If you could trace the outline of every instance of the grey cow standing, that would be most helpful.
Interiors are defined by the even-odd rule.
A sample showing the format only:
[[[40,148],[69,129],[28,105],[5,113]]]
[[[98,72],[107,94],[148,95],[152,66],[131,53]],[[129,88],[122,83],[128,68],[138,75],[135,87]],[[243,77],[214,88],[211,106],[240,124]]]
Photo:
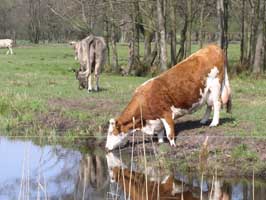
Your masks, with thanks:
[[[106,53],[106,44],[103,37],[100,37],[91,35],[78,42],[75,42],[74,45],[75,55],[75,59],[79,61],[80,65],[80,67],[78,71],[76,71],[76,77],[79,81],[80,87],[87,88],[89,93],[92,91],[92,73],[94,73],[95,85],[94,89],[97,91],[99,90],[99,75],[101,70],[101,66],[104,65],[105,61]],[[85,77],[85,82],[84,80]]]

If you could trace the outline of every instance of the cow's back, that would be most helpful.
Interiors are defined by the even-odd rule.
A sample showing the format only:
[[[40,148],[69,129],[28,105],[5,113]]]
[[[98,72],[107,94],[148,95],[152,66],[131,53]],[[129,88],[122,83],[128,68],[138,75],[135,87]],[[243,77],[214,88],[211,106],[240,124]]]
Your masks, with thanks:
[[[169,90],[169,95],[173,99],[175,103],[175,107],[183,108],[187,109],[194,103],[198,101],[201,96],[201,92],[203,92],[206,83],[206,79],[208,75],[212,69],[217,68],[219,72],[219,77],[220,83],[223,79],[224,69],[224,55],[222,50],[218,47],[214,45],[210,45],[187,58],[159,77],[164,83]]]
[[[137,100],[141,103],[144,108],[144,113],[145,117],[154,119],[162,115],[165,110],[169,110],[171,106],[178,108],[185,109],[189,109],[192,105],[200,100],[201,94],[204,90],[206,82],[206,79],[211,70],[216,67],[219,71],[219,78],[221,82],[223,78],[224,66],[224,58],[223,51],[218,47],[214,45],[211,45],[193,54],[183,61],[179,63],[167,71],[157,77],[153,78],[152,80],[148,81],[137,89],[132,100]]]

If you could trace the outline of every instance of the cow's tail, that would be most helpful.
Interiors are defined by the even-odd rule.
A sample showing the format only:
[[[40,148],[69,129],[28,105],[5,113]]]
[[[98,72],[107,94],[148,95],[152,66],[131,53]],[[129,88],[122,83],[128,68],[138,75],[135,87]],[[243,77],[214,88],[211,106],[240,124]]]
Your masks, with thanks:
[[[82,71],[79,72],[79,76],[84,77],[88,77],[91,72],[90,66],[89,68],[85,69],[87,70],[82,72]]]
[[[231,113],[232,107],[231,90],[229,82],[227,66],[227,58],[225,55],[224,72],[224,79],[222,85],[221,98],[223,106],[224,105],[226,105],[226,111],[229,113]]]

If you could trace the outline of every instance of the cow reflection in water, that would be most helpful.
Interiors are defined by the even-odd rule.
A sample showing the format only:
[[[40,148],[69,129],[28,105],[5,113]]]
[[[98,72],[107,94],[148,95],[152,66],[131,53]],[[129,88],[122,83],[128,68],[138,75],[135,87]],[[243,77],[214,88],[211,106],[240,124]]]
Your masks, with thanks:
[[[80,162],[80,165],[78,177],[75,192],[75,199],[93,199],[93,198],[95,194],[92,193],[97,192],[99,192],[103,190],[104,190],[108,183],[106,179],[107,175],[107,170],[104,157],[99,156],[97,155],[93,155],[85,154]]]
[[[148,193],[148,200],[161,199],[172,199],[181,200],[183,195],[183,200],[198,200],[198,198],[193,196],[193,193],[185,186],[183,186],[183,193],[182,190],[182,183],[174,180],[173,176],[166,177],[166,180],[160,181],[153,181],[149,180],[147,183]],[[113,176],[113,180],[118,183],[119,186],[124,189],[124,185],[128,197],[130,193],[130,198],[133,200],[146,200],[146,192],[145,175],[141,173],[136,172],[132,172],[131,184],[131,188],[129,193],[130,181],[130,169],[123,169],[115,166],[112,170]]]
[[[114,188],[109,193],[109,199],[119,199],[142,200],[146,200],[146,187],[145,174],[133,170],[132,172],[116,157],[110,152],[107,156],[107,161],[110,179],[111,179],[111,183],[116,183],[118,187]],[[183,183],[180,181],[175,179],[174,176],[166,176],[162,178],[152,176],[148,173],[147,187],[148,199],[151,200],[155,200],[160,199],[164,200],[168,199],[179,200],[200,200],[200,182],[195,186],[192,184]],[[211,193],[211,184],[204,183],[206,187],[203,190],[203,200],[230,200],[230,187],[218,180],[213,182],[213,188]]]

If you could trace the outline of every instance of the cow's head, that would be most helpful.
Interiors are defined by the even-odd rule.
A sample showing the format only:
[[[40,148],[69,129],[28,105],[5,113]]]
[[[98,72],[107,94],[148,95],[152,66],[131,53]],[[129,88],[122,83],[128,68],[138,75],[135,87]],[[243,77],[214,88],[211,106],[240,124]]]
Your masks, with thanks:
[[[106,148],[109,152],[110,151],[120,146],[124,145],[127,141],[127,139],[128,133],[127,133],[123,131],[123,127],[118,121],[114,119],[110,119],[109,124],[108,133],[107,135]]]
[[[79,75],[79,71],[80,73],[81,71],[80,67],[79,69],[73,69],[73,71],[75,74],[76,79],[79,81],[79,87],[80,91],[82,89],[87,89],[88,85],[88,81],[87,81],[86,77],[84,77]]]

